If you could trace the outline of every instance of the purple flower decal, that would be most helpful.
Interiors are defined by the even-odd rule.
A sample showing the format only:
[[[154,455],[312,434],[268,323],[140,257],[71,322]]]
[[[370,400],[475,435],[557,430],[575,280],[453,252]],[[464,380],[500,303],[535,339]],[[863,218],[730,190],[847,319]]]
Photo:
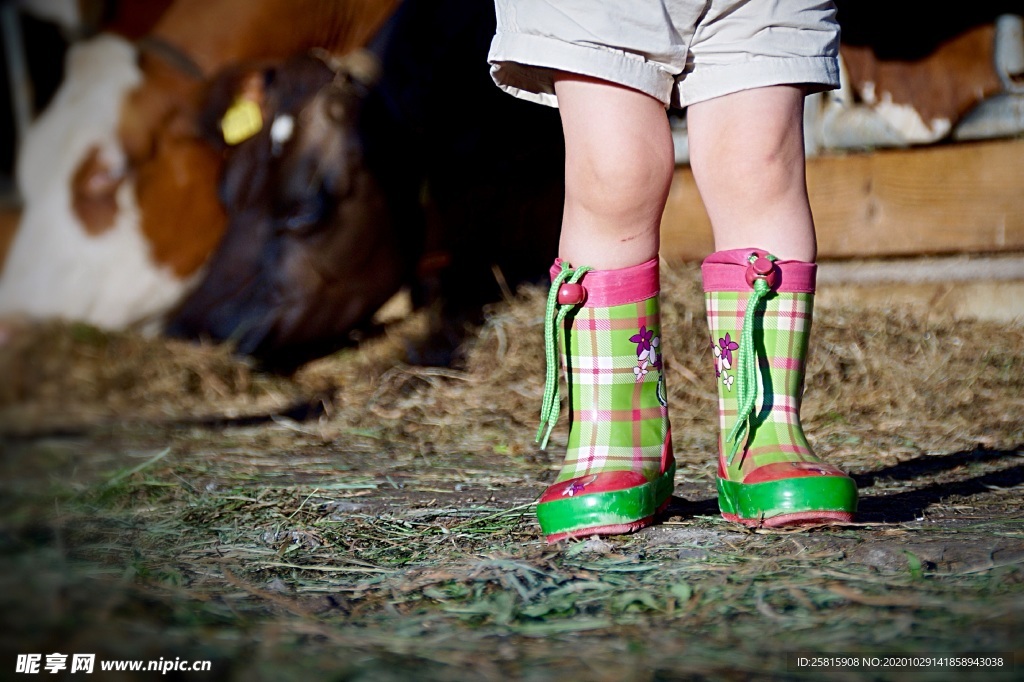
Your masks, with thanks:
[[[646,325],[640,327],[638,334],[633,335],[629,340],[634,343],[638,343],[637,354],[639,357],[643,351],[650,351],[654,334],[653,330],[647,330]]]
[[[659,354],[660,338],[656,336],[653,329],[648,330],[646,325],[642,325],[637,334],[630,337],[630,341],[637,344],[637,367],[632,368],[638,382],[642,382],[650,369],[660,371],[662,367],[662,361]]]
[[[726,333],[725,337],[719,339],[720,352],[723,360],[723,364],[726,369],[731,368],[733,360],[732,351],[738,350],[739,346],[736,342],[732,341],[729,333]]]
[[[562,491],[562,496],[569,496],[571,497],[577,494],[582,492],[585,488],[586,484],[579,481],[574,481]]]

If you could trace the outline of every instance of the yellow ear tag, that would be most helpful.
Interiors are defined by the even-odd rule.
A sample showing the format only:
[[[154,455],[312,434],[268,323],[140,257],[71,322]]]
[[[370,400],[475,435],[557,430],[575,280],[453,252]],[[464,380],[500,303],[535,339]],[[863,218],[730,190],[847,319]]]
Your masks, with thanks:
[[[223,116],[220,123],[224,141],[229,145],[236,145],[248,139],[258,133],[263,125],[261,109],[257,103],[249,99],[240,98],[236,100]]]

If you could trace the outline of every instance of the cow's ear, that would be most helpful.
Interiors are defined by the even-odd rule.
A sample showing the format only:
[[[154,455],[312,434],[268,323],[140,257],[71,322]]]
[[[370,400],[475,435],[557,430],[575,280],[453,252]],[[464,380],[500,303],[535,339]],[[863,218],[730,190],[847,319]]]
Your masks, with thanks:
[[[262,130],[266,114],[269,89],[275,81],[276,66],[265,63],[251,63],[230,68],[216,76],[208,86],[200,119],[203,137],[215,148],[225,152],[231,150],[228,161],[222,170],[218,192],[223,205],[235,208],[248,205],[264,188],[267,179],[262,171],[266,165],[264,144],[240,145],[246,140]],[[250,117],[248,121],[239,119],[240,115]]]
[[[352,51],[343,55],[337,55],[320,48],[315,48],[310,51],[310,56],[324,63],[334,74],[334,86],[354,92],[362,98],[370,89],[379,82],[382,74],[382,67],[379,57],[368,50],[362,49]]]
[[[222,116],[219,124],[223,141],[230,146],[239,144],[259,133],[263,126],[263,94],[261,74],[252,73],[242,80],[241,85],[234,100]]]
[[[337,60],[331,65],[335,75],[334,79],[323,91],[323,104],[326,115],[334,124],[342,126],[354,125],[360,114],[362,106],[373,86],[380,79],[380,64],[377,58],[367,51],[360,50],[349,54]]]
[[[368,88],[373,86],[380,80],[382,68],[379,58],[367,50],[356,50],[342,57],[340,61],[341,66],[349,75],[352,80],[362,86]]]
[[[259,132],[263,126],[265,116],[268,84],[273,81],[273,67],[263,64],[253,64],[233,67],[216,76],[208,85],[201,117],[201,126],[204,136],[220,148],[238,144]]]

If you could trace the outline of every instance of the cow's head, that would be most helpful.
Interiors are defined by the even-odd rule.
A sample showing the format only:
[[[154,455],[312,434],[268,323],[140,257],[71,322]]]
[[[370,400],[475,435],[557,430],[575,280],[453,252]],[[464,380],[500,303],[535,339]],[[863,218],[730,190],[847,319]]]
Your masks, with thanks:
[[[345,344],[353,331],[368,323],[375,311],[400,288],[415,253],[395,236],[395,218],[385,190],[367,160],[359,115],[367,91],[366,70],[307,55],[277,64],[241,67],[220,76],[211,89],[205,114],[207,128],[220,139],[226,159],[219,192],[230,218],[227,233],[211,259],[201,283],[168,322],[167,333],[177,336],[231,341],[239,352],[254,356],[273,368],[287,370]]]

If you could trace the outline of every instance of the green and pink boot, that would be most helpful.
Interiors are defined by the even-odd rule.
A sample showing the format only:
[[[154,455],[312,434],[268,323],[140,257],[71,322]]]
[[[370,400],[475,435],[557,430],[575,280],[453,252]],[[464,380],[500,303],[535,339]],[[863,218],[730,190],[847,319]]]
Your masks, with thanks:
[[[554,483],[542,494],[537,507],[538,518],[548,543],[568,538],[627,533],[652,524],[658,511],[667,506],[673,489],[675,471],[662,366],[658,260],[654,259],[640,265],[619,270],[599,271],[584,267],[575,269],[559,260],[551,270],[552,284],[547,304],[545,338],[547,357],[547,375],[538,440],[544,449],[559,412],[558,356],[560,351],[568,385],[570,411],[568,445],[565,461]]]
[[[719,505],[724,518],[752,527],[771,527],[851,521],[857,505],[856,485],[848,475],[817,457],[809,446],[800,422],[800,407],[815,288],[816,264],[797,261],[781,261],[758,249],[722,251],[708,257],[701,266],[719,397],[720,426],[718,479]]]

